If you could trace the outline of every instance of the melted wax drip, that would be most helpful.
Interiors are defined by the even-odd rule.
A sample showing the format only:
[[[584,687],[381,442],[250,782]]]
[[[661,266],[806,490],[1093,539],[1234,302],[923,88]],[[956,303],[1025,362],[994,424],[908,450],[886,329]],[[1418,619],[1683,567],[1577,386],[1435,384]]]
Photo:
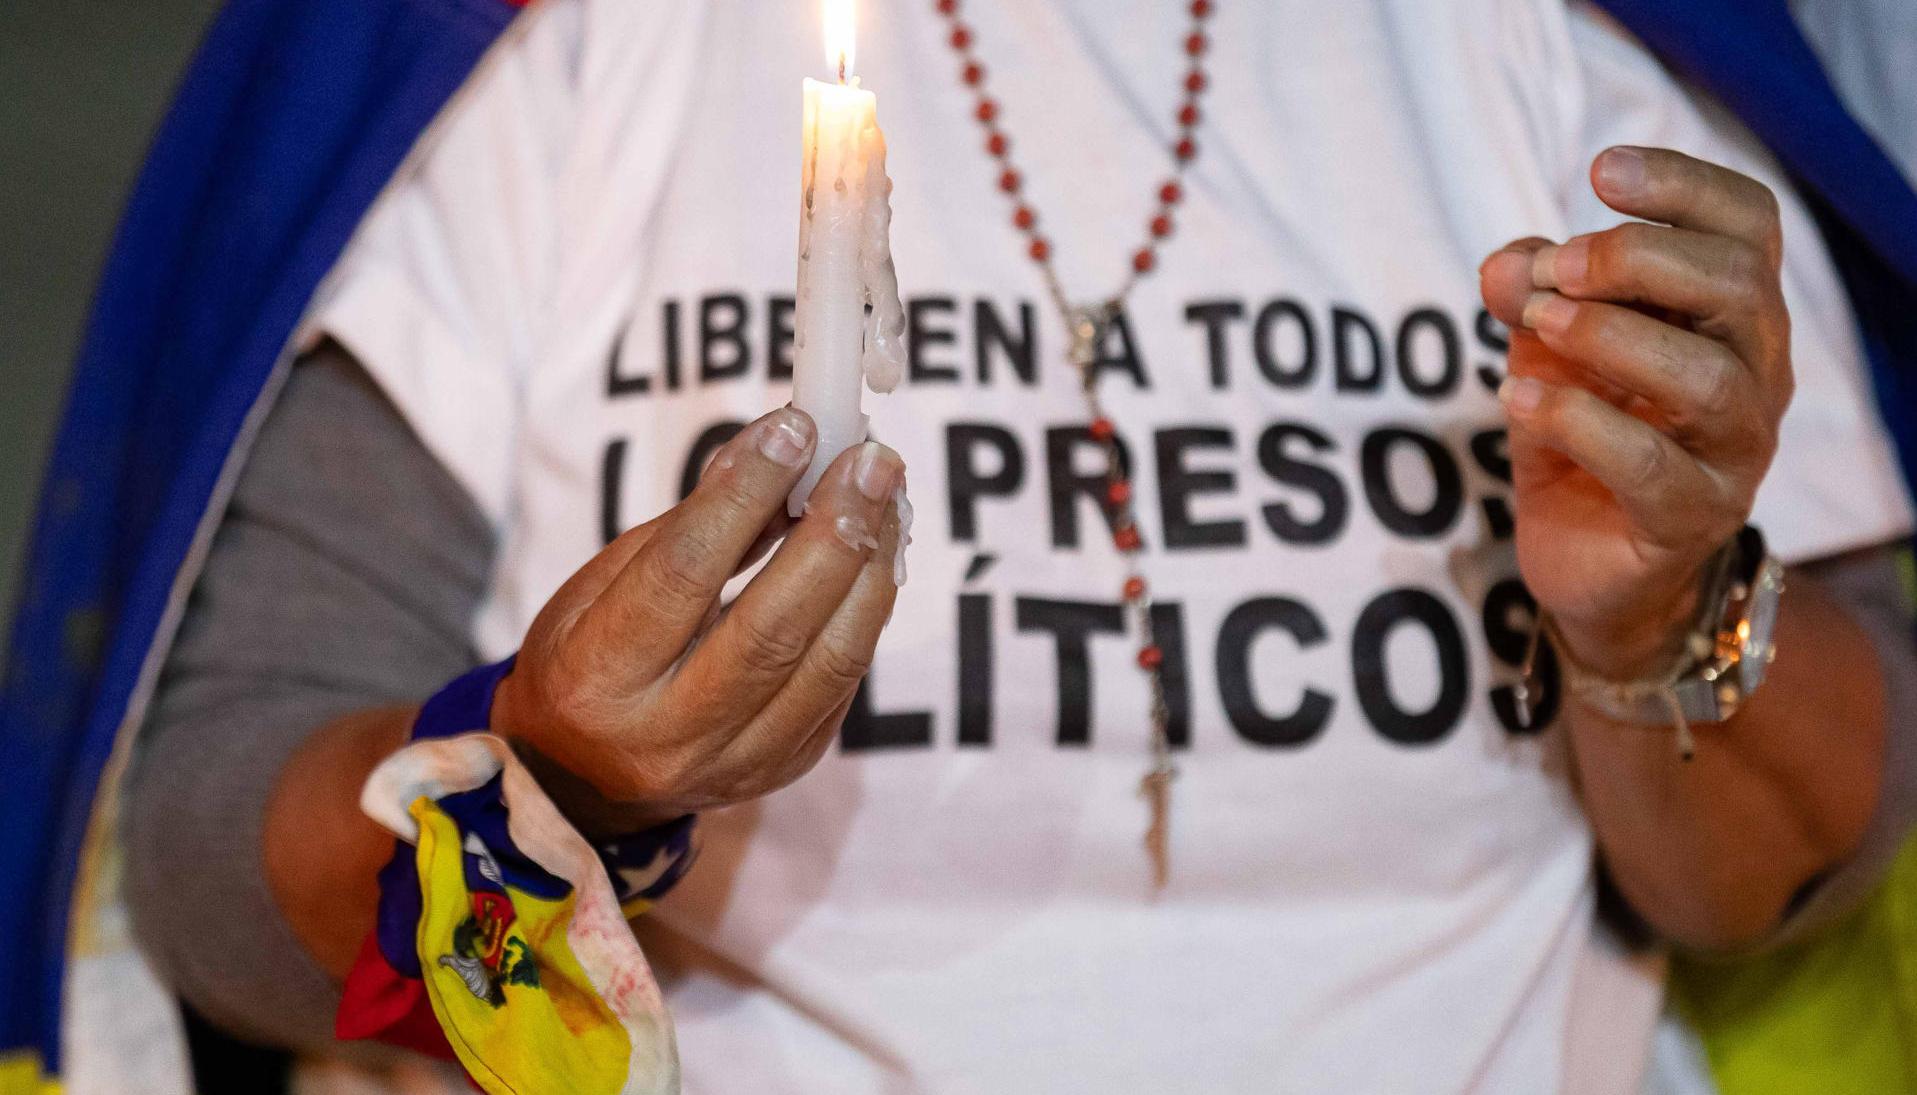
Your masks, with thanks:
[[[861,207],[862,215],[859,262],[866,309],[862,366],[867,386],[876,393],[887,393],[896,388],[903,376],[905,357],[905,321],[890,244],[892,182],[885,173],[886,149],[882,133],[874,125],[868,132],[870,152],[866,159]]]
[[[895,585],[902,587],[907,580],[906,550],[911,541],[911,532],[914,516],[914,510],[907,496],[906,490],[903,484],[895,489],[893,499],[899,524],[898,538],[895,549],[893,574]]]

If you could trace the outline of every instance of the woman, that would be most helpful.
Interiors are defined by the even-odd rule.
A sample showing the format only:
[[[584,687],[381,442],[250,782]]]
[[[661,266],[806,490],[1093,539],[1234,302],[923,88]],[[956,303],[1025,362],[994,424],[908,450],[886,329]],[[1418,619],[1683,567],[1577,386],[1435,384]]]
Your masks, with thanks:
[[[1704,115],[1634,41],[1586,9],[1550,2],[1256,6],[896,4],[867,12],[857,71],[881,97],[912,346],[906,387],[874,410],[874,431],[722,615],[711,605],[766,531],[812,441],[804,416],[777,410],[790,353],[791,220],[793,91],[817,67],[810,10],[573,0],[529,9],[450,103],[305,312],[301,359],[261,428],[195,583],[128,776],[123,834],[135,931],[163,977],[200,1011],[240,1033],[327,1055],[337,987],[370,929],[389,838],[355,809],[366,772],[406,739],[417,701],[470,665],[519,652],[491,712],[583,830],[612,833],[703,810],[703,861],[648,921],[692,1090],[1628,1090],[1642,1063],[1659,991],[1654,963],[1625,956],[1596,917],[1601,875],[1663,940],[1713,950],[1761,942],[1899,815],[1878,800],[1888,716],[1911,654],[1873,614],[1909,511],[1873,422],[1841,293],[1808,225],[1749,141]],[[1715,569],[1763,562],[1732,547],[1749,518],[1792,569],[1768,677],[1687,733],[1631,687],[1679,668],[1699,617],[1732,608]],[[1096,419],[1066,357],[1068,307],[1098,304],[1141,275],[1091,330]],[[917,509],[910,583],[892,584],[905,467]],[[1129,455],[1115,495],[1098,464],[1109,432]],[[1552,617],[1548,643],[1527,659],[1531,595]]]

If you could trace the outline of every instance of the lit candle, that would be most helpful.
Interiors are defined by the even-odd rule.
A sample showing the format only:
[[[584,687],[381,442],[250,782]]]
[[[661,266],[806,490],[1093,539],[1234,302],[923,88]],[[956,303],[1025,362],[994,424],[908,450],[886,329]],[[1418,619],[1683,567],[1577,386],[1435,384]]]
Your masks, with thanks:
[[[895,387],[903,373],[905,325],[889,243],[891,182],[885,171],[885,141],[876,119],[876,97],[851,76],[854,56],[853,0],[824,0],[826,55],[838,83],[804,79],[802,197],[798,261],[793,405],[811,415],[818,429],[814,461],[789,498],[789,512],[797,517],[826,467],[842,452],[866,439],[868,420],[861,410],[861,384],[883,393]]]

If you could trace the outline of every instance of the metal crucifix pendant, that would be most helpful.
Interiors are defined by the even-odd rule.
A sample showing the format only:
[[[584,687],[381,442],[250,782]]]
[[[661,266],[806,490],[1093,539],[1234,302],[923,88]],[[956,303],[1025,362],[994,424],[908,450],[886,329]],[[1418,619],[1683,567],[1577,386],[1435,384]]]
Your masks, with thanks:
[[[1110,302],[1091,306],[1078,306],[1070,309],[1067,316],[1070,335],[1069,362],[1089,378],[1088,369],[1095,360],[1112,312]]]
[[[1149,803],[1150,823],[1144,837],[1144,844],[1151,863],[1154,888],[1162,891],[1169,881],[1169,816],[1171,783],[1176,774],[1175,768],[1161,763],[1146,774],[1141,781],[1140,790]]]

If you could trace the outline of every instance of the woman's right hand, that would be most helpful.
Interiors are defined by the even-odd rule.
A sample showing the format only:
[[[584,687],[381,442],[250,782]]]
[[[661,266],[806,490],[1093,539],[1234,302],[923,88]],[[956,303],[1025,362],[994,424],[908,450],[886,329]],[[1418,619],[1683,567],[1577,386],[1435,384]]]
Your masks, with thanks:
[[[492,728],[516,744],[563,809],[585,828],[619,828],[766,795],[809,771],[833,741],[867,669],[896,595],[893,563],[901,528],[893,498],[905,482],[898,453],[871,441],[847,451],[827,470],[796,523],[784,518],[787,495],[811,460],[816,431],[805,413],[785,407],[752,423],[718,452],[690,497],[654,520],[629,530],[578,571],[540,611],[496,696]],[[733,602],[720,609],[721,587],[783,533],[785,541]]]

